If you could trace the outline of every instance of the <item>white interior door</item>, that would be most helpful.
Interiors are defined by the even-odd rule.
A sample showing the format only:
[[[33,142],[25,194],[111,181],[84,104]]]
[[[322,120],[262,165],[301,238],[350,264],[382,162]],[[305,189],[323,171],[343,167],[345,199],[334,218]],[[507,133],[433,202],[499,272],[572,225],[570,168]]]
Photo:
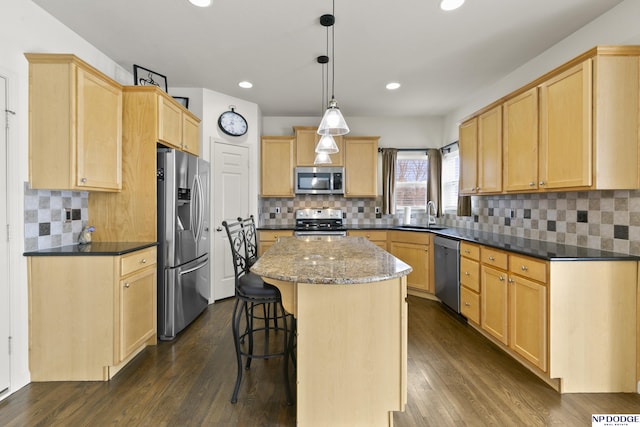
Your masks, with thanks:
[[[213,241],[213,299],[218,300],[230,297],[235,295],[234,272],[232,258],[227,236],[222,225],[222,220],[233,221],[240,216],[245,217],[249,215],[249,149],[245,146],[240,146],[214,141],[211,148],[212,157],[211,161],[212,169],[211,173],[212,183],[211,208],[212,218],[211,229],[215,230],[212,241]]]
[[[7,172],[8,168],[7,159],[8,112],[7,93],[7,81],[4,77],[0,76],[0,164],[4,167],[0,173],[0,395],[8,390],[10,381],[10,359],[9,348],[10,326],[10,305],[8,260],[7,201]]]

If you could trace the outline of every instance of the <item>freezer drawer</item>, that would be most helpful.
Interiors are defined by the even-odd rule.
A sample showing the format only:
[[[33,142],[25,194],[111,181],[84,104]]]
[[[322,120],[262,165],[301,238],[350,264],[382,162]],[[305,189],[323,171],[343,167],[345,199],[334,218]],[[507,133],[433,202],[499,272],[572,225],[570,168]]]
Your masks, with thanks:
[[[158,294],[158,335],[161,340],[171,340],[188,325],[207,307],[209,290],[208,281],[210,265],[208,254],[193,261],[174,268],[164,268],[164,287]]]

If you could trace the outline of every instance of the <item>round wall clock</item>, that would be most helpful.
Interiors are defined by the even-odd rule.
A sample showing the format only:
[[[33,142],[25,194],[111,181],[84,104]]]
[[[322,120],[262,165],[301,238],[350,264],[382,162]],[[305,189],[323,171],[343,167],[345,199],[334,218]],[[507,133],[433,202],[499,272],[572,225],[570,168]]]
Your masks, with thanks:
[[[241,136],[245,134],[248,129],[248,125],[246,120],[243,116],[238,113],[234,111],[235,106],[230,106],[230,111],[223,112],[219,117],[218,122],[220,129],[226,134],[232,136]]]

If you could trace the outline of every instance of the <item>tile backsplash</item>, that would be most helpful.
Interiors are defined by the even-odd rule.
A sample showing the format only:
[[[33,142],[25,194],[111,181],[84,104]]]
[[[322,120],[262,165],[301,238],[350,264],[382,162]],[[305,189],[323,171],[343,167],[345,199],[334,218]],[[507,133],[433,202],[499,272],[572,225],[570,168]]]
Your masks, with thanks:
[[[479,196],[472,197],[472,217],[459,217],[454,214],[445,214],[437,223],[473,230],[486,231],[501,234],[635,255],[640,256],[640,190],[618,190],[612,191],[560,192],[556,193]],[[260,213],[259,224],[263,226],[285,226],[294,224],[294,213],[297,208],[322,207],[339,208],[345,210],[345,224],[350,225],[392,225],[400,223],[402,214],[398,212],[395,216],[375,214],[375,207],[382,207],[382,198],[370,199],[347,199],[337,196],[303,196],[294,198],[265,198],[260,200]],[[425,222],[424,212],[414,212],[412,221]]]
[[[25,251],[31,251],[73,244],[77,242],[77,238],[83,227],[88,221],[88,192],[49,190],[35,190],[30,188],[29,183],[25,181],[24,190],[24,241]],[[67,221],[67,211],[70,217]]]

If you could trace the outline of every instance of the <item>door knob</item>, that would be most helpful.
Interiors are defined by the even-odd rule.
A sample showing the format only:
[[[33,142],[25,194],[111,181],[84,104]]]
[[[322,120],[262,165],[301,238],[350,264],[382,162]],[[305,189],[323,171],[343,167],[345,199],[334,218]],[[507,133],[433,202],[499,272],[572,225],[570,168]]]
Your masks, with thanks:
[[[221,227],[217,227],[216,230],[217,232],[221,232],[222,230],[222,228]]]

